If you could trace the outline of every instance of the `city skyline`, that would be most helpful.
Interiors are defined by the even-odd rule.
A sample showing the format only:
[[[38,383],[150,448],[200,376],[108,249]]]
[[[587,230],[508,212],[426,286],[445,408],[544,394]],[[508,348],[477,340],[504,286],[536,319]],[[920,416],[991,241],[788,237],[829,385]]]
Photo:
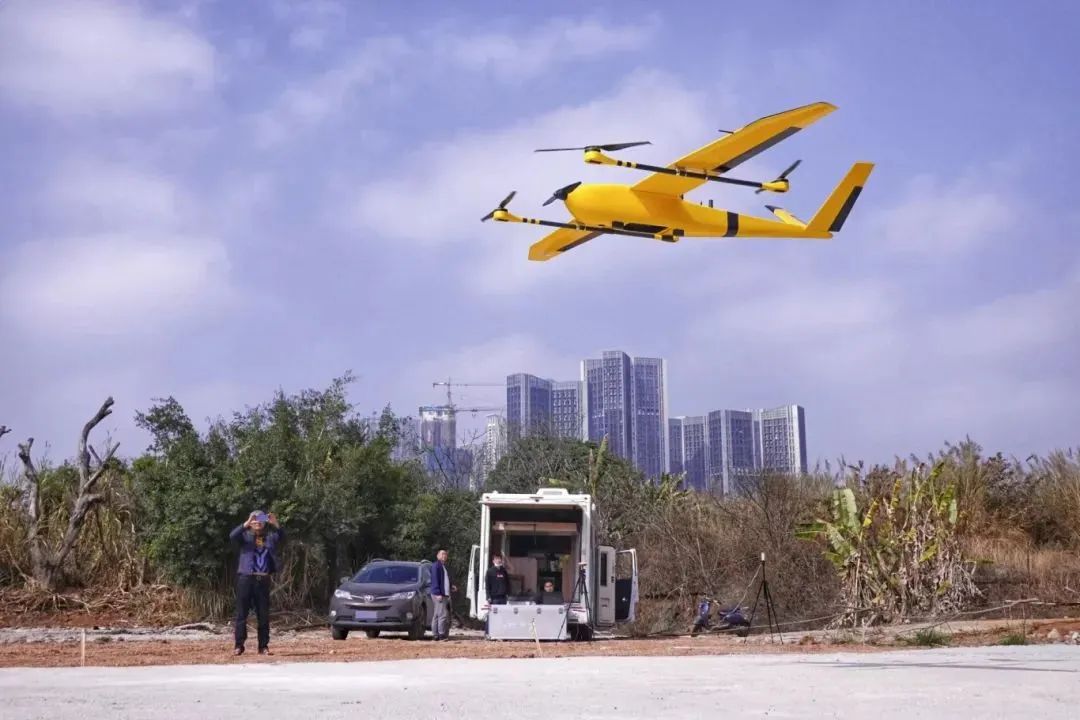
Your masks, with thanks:
[[[808,472],[805,409],[797,404],[768,408],[711,410],[701,415],[669,415],[667,359],[660,357],[632,356],[621,349],[610,349],[580,361],[580,381],[561,381],[520,370],[505,376],[505,415],[488,414],[481,441],[474,433],[471,444],[470,466],[481,483],[509,449],[521,438],[539,434],[582,439],[597,442],[607,436],[609,451],[627,460],[647,477],[654,479],[665,473],[684,474],[687,488],[725,493],[733,492],[738,476],[757,469],[799,474]],[[446,436],[456,419],[446,405],[421,407],[421,439],[427,445]],[[465,383],[458,386],[494,386],[493,382]]]
[[[728,494],[738,490],[738,477],[757,471],[772,471],[785,474],[804,474],[808,472],[805,438],[805,410],[798,404],[778,407],[747,410],[714,410],[704,415],[671,417],[669,421],[672,473],[685,471],[688,485],[696,489]]]

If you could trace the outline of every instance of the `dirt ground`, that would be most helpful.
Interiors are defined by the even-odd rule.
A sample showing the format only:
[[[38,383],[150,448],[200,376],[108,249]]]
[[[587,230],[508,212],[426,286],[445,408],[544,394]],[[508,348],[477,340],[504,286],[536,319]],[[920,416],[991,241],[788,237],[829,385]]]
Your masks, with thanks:
[[[490,642],[471,632],[455,632],[450,642],[410,641],[394,635],[371,639],[350,636],[346,641],[333,641],[325,628],[271,635],[272,656],[260,656],[254,652],[253,632],[246,655],[233,657],[231,635],[223,632],[210,639],[152,639],[124,640],[122,636],[88,633],[85,664],[93,666],[122,666],[396,660],[427,658],[521,658],[583,656],[672,656],[783,653],[872,652],[916,646],[913,626],[862,636],[845,636],[832,633],[786,633],[783,643],[767,634],[742,639],[729,636],[667,637],[641,639],[616,638],[574,643]],[[0,644],[0,667],[46,667],[82,665],[80,633],[71,632],[61,641],[7,641]],[[1021,625],[985,622],[939,627],[951,646],[993,645],[1021,631]],[[1080,632],[1080,619],[1032,621],[1025,625],[1027,643],[1070,642],[1073,632]],[[1056,629],[1056,636],[1048,639],[1047,634]]]

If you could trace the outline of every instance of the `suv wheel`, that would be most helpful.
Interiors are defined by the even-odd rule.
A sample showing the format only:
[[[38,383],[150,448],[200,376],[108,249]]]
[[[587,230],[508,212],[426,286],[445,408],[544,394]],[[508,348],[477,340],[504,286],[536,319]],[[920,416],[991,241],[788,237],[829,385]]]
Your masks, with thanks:
[[[414,620],[408,631],[408,640],[418,640],[423,639],[425,632],[425,611],[422,606],[420,612]]]
[[[377,629],[370,629],[365,631],[366,636],[371,639],[374,639],[379,637],[381,631]]]
[[[346,640],[349,632],[347,628],[338,627],[331,625],[331,634],[333,639],[341,641]]]

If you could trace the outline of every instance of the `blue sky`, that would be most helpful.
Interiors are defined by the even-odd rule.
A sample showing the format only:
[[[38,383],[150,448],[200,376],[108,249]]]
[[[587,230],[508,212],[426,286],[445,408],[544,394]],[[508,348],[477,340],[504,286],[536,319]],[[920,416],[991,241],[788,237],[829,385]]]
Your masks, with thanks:
[[[322,386],[348,368],[358,373],[352,396],[359,408],[409,412],[440,397],[430,383],[440,378],[495,382],[518,370],[572,380],[580,359],[610,348],[668,359],[672,414],[798,403],[806,407],[810,458],[886,460],[971,436],[989,448],[1022,456],[1076,444],[1080,393],[1080,216],[1069,179],[1080,159],[1075,127],[1080,95],[1072,44],[1080,7],[1069,2],[951,4],[927,3],[595,3],[127,2],[8,2],[0,3],[0,212],[0,335],[4,340],[0,421],[64,457],[73,450],[78,427],[108,393],[116,398],[116,414],[105,424],[131,454],[146,444],[131,419],[155,397],[175,395],[198,421],[264,400],[275,390]],[[533,155],[533,147],[649,139],[654,145],[626,152],[661,165],[756,117],[819,100],[835,103],[840,110],[742,167],[740,176],[767,179],[801,157],[790,194],[766,199],[735,187],[702,188],[692,197],[744,212],[763,213],[767,201],[808,217],[853,161],[872,160],[878,167],[842,233],[831,241],[687,240],[675,245],[606,236],[546,264],[525,260],[536,229],[478,222],[512,188],[518,213],[563,219],[561,203],[539,209],[552,190],[575,180],[635,181],[623,170],[585,166],[577,153]],[[479,389],[460,395],[465,402],[500,403],[499,393]]]

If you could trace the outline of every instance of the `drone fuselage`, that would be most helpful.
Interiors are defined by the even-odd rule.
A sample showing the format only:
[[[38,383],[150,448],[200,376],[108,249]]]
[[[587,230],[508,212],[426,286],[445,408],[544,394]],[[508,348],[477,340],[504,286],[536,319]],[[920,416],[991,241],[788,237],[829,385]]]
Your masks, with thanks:
[[[672,237],[726,237],[743,236],[766,237],[789,237],[793,226],[784,223],[710,207],[669,195],[638,191],[629,186],[616,184],[581,184],[565,197],[565,205],[577,221],[590,226],[619,228]],[[820,237],[827,238],[830,233],[821,233]]]

